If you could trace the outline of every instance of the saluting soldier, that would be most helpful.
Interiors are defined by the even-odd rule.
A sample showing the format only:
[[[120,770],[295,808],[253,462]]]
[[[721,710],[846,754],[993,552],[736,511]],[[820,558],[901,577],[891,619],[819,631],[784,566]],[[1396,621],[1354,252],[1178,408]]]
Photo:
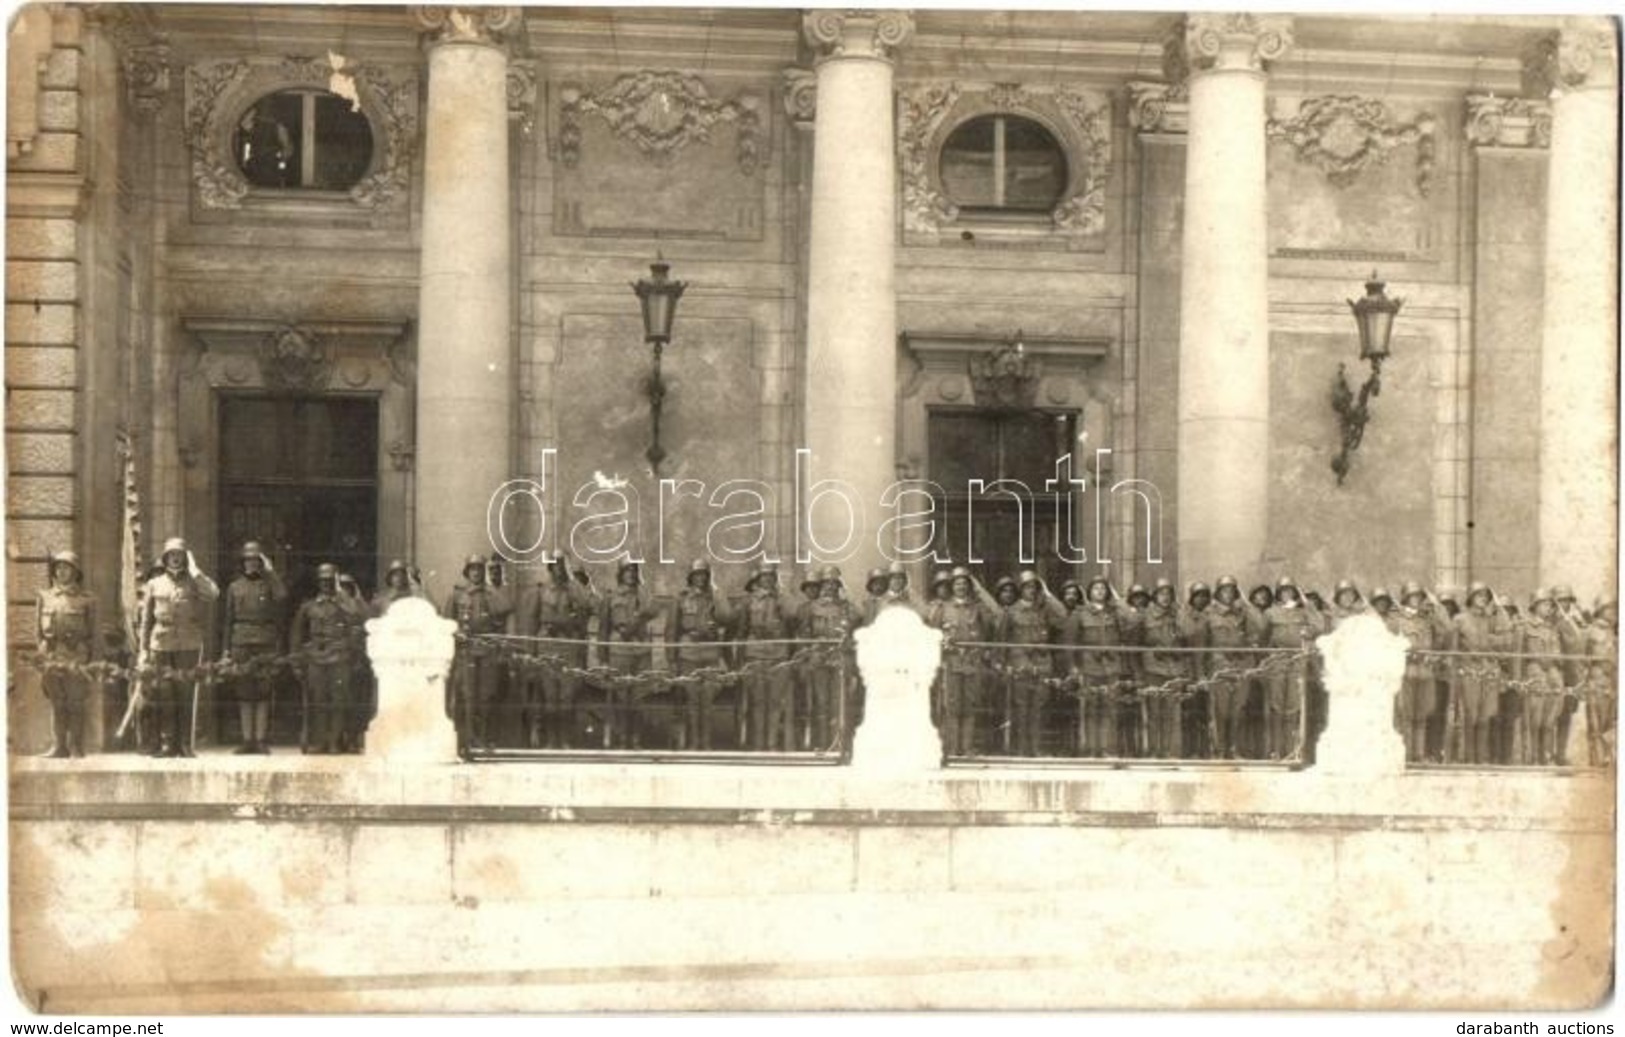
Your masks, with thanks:
[[[1382,588],[1375,592],[1372,600],[1391,632],[1407,640],[1408,648],[1405,672],[1396,706],[1398,728],[1405,740],[1408,760],[1417,763],[1425,758],[1428,722],[1436,707],[1434,666],[1425,656],[1443,643],[1446,631],[1427,609],[1427,595],[1419,583],[1408,581],[1401,586],[1399,607],[1393,608],[1390,596]]]
[[[1007,679],[1010,687],[1011,714],[1009,718],[1014,754],[1020,756],[1037,756],[1040,748],[1040,722],[1049,691],[1046,681],[1054,675],[1058,654],[1047,650],[1013,647],[1007,650]],[[1024,570],[1017,579],[1019,600],[1005,608],[1002,628],[996,639],[1018,645],[1048,645],[1061,634],[1066,620],[1066,609],[1051,593],[1035,570]]]
[[[1545,765],[1555,764],[1557,757],[1557,722],[1565,701],[1565,681],[1560,659],[1539,657],[1562,655],[1562,646],[1555,601],[1551,592],[1543,588],[1535,590],[1530,603],[1530,620],[1522,625],[1519,665],[1522,671],[1519,678],[1524,690],[1523,703],[1527,742],[1524,762]]]
[[[1594,766],[1605,766],[1613,763],[1616,755],[1617,691],[1617,663],[1618,643],[1616,602],[1603,598],[1598,601],[1593,611],[1593,617],[1585,633],[1584,653],[1588,657],[1586,676],[1583,686],[1588,734],[1590,761]]]
[[[1210,704],[1213,738],[1212,754],[1215,758],[1236,759],[1242,755],[1244,715],[1249,682],[1238,674],[1253,667],[1256,657],[1244,652],[1225,651],[1252,645],[1249,615],[1240,597],[1239,584],[1233,575],[1225,575],[1216,584],[1212,604],[1204,613],[1207,644],[1211,650],[1202,657],[1210,683]]]
[[[1186,671],[1197,683],[1179,698],[1184,756],[1205,760],[1213,753],[1212,710],[1211,693],[1199,683],[1209,673],[1210,659],[1207,651],[1186,656]],[[1209,620],[1214,594],[1203,581],[1188,584],[1185,605],[1179,612],[1178,626],[1180,643],[1183,647],[1207,649],[1210,637]]]
[[[466,559],[461,580],[454,587],[443,608],[443,614],[457,623],[458,644],[454,660],[452,679],[448,684],[448,710],[459,731],[459,753],[466,760],[473,752],[492,749],[490,722],[501,688],[502,657],[498,646],[487,639],[488,635],[504,634],[512,606],[511,598],[505,590],[490,587],[487,582],[487,563],[483,555],[473,554]]]
[[[36,618],[41,650],[46,660],[41,687],[52,711],[52,748],[43,755],[49,758],[83,757],[86,753],[85,740],[86,715],[90,696],[90,679],[73,668],[89,664],[96,658],[97,614],[95,598],[84,590],[78,555],[71,551],[59,551],[49,556],[47,585],[37,593]]]
[[[285,585],[257,541],[247,541],[240,551],[241,574],[228,586],[225,598],[226,650],[222,659],[250,666],[249,671],[232,681],[238,704],[243,743],[233,751],[238,754],[268,754],[267,738],[274,676],[268,671],[255,666],[254,660],[274,658],[281,649],[282,625],[287,596]]]
[[[1125,657],[1125,669],[1129,679],[1119,684],[1113,703],[1117,741],[1114,755],[1127,758],[1145,756],[1147,742],[1146,705],[1141,691],[1146,682],[1141,653],[1127,653]],[[1122,644],[1142,648],[1145,644],[1146,615],[1152,604],[1151,592],[1141,584],[1130,585],[1123,607],[1119,609],[1118,620]]]
[[[844,691],[842,658],[825,653],[819,656],[808,672],[807,703],[811,748],[824,750],[836,747],[839,736],[838,713]],[[842,581],[838,567],[828,564],[820,572],[820,596],[805,609],[801,636],[813,639],[839,641],[844,654],[848,639],[859,618],[856,609],[842,597]]]
[[[792,635],[792,613],[781,600],[778,590],[778,566],[765,562],[752,566],[745,585],[747,597],[739,618],[745,665],[749,668],[743,679],[748,745],[752,750],[765,751],[777,748],[790,752],[795,746],[792,680],[788,667],[780,665],[790,658],[790,646],[782,642]],[[818,582],[811,575],[801,584],[804,593],[809,582]],[[803,606],[804,610],[811,607],[810,601]]]
[[[606,664],[623,675],[636,676],[646,673],[651,666],[650,623],[661,611],[642,587],[641,564],[624,555],[618,564],[616,586],[601,602],[599,617],[600,639],[607,645]],[[634,685],[611,681],[606,689],[608,712],[605,728],[605,746],[637,749],[642,747],[642,723],[636,709],[637,695]]]
[[[1308,662],[1306,657],[1273,656],[1266,663],[1265,739],[1267,758],[1274,760],[1292,759],[1301,749],[1299,738],[1300,720],[1307,698]],[[1323,630],[1321,619],[1307,607],[1295,582],[1290,577],[1284,576],[1278,580],[1273,604],[1266,614],[1267,620],[1266,632],[1262,644],[1266,647],[1291,649],[1302,653]]]
[[[865,582],[865,597],[861,607],[861,621],[864,626],[874,622],[881,609],[892,602],[890,574],[883,568],[878,567],[869,570]]]
[[[138,641],[139,648],[138,669],[157,668],[153,691],[160,736],[153,755],[163,757],[193,757],[192,734],[195,712],[195,681],[182,681],[180,674],[196,668],[200,662],[209,610],[221,594],[216,583],[199,568],[185,541],[179,537],[166,539],[161,556],[163,571],[146,583]]]
[[[1190,675],[1188,659],[1179,653],[1149,652],[1140,656],[1141,694],[1147,713],[1147,754],[1153,758],[1176,759],[1183,756],[1182,707],[1181,699]],[[1150,605],[1144,611],[1141,626],[1141,644],[1149,648],[1181,647],[1175,587],[1170,579],[1160,577],[1155,584]]]
[[[1079,738],[1079,753],[1084,756],[1098,758],[1111,755],[1117,751],[1114,697],[1118,682],[1124,675],[1124,661],[1120,653],[1110,650],[1123,644],[1113,590],[1106,576],[1096,574],[1080,589],[1085,601],[1069,613],[1063,640],[1082,649],[1072,654],[1072,671],[1079,684],[1078,696],[1081,700]]]
[[[557,551],[544,555],[545,577],[526,597],[517,609],[517,632],[525,637],[545,639],[533,643],[532,652],[546,661],[524,682],[527,740],[530,748],[565,749],[572,729],[571,717],[580,680],[563,668],[585,669],[588,628],[593,609],[592,594],[588,588],[572,577],[567,556]]]
[[[394,603],[405,598],[424,597],[423,589],[414,569],[401,559],[392,559],[388,565],[383,586],[375,592],[370,603],[371,616],[378,617],[384,615]]]
[[[1492,723],[1498,715],[1505,674],[1496,658],[1459,658],[1457,668],[1459,705],[1463,728],[1463,750],[1467,762],[1481,764],[1493,763],[1491,741]],[[1505,613],[1496,608],[1493,593],[1487,583],[1475,582],[1469,587],[1466,609],[1456,617],[1453,626],[1453,648],[1458,651],[1480,653],[1503,653],[1509,650],[1513,632]]]
[[[356,634],[366,618],[359,598],[339,593],[337,566],[326,562],[317,567],[318,594],[301,605],[294,620],[290,637],[291,650],[302,655],[302,677],[307,693],[305,748],[311,754],[333,754],[342,751],[346,723],[352,704]]]
[[[949,598],[935,602],[927,620],[928,624],[941,630],[944,635],[941,669],[943,696],[944,741],[948,755],[968,756],[975,748],[976,710],[981,698],[983,676],[978,650],[961,647],[960,642],[986,641],[997,620],[997,605],[965,567],[957,567],[950,571]]]
[[[726,629],[734,620],[734,613],[727,598],[715,594],[709,562],[701,557],[691,563],[684,587],[673,604],[667,627],[680,646],[675,654],[676,672],[686,675],[697,670],[726,668],[722,650],[715,642],[722,640]],[[711,749],[711,719],[714,700],[722,685],[715,678],[704,678],[688,686],[685,698],[687,714],[681,745],[703,751]]]
[[[918,614],[922,612],[921,603],[916,599],[906,567],[901,562],[893,561],[888,566],[886,570],[889,582],[889,594],[891,602],[914,610]]]

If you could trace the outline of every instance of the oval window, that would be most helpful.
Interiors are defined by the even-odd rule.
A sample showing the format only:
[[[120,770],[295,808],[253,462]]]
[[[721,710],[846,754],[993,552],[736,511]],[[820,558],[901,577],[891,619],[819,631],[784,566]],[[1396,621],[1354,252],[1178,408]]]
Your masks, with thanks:
[[[340,96],[320,89],[287,89],[263,96],[248,108],[239,121],[233,144],[236,161],[246,180],[254,187],[341,191],[354,186],[367,172],[372,160],[374,143],[371,124],[363,112]]]
[[[946,196],[962,210],[1049,213],[1061,201],[1067,185],[1067,165],[1063,149],[1047,129],[1034,120],[1012,115],[985,115],[968,120],[950,133],[941,150],[940,174]]]

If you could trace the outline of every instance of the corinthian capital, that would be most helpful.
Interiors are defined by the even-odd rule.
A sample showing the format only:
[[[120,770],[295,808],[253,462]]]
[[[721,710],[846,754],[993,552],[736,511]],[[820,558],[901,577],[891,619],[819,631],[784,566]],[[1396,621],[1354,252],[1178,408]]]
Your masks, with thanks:
[[[1283,58],[1292,45],[1292,19],[1288,16],[1241,13],[1202,12],[1187,14],[1181,19],[1164,47],[1164,71],[1171,83],[1181,82],[1193,73],[1210,70],[1231,71],[1267,71],[1270,64]]]
[[[914,30],[912,15],[908,11],[857,9],[815,9],[803,14],[803,33],[820,58],[837,57],[869,57],[889,60],[897,50],[912,37]]]
[[[518,30],[522,23],[518,7],[508,6],[462,6],[420,5],[411,8],[414,21],[428,44],[453,43],[472,43],[499,46],[507,35]]]
[[[1589,89],[1613,89],[1618,80],[1618,58],[1612,33],[1605,28],[1588,20],[1562,29],[1536,40],[1524,54],[1523,81],[1525,93],[1537,98],[1548,98],[1555,92]]]

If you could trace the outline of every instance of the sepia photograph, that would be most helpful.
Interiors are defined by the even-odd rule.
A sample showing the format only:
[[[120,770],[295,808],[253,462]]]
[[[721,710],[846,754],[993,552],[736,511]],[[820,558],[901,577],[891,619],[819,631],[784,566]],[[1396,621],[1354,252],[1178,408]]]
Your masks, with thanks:
[[[944,7],[905,9],[27,2],[8,13],[5,326],[6,819],[12,1019],[191,1020],[280,1016],[1247,1011],[1435,1013],[1430,1030],[1532,1019],[1610,1034],[1616,937],[1620,23],[1612,14]]]

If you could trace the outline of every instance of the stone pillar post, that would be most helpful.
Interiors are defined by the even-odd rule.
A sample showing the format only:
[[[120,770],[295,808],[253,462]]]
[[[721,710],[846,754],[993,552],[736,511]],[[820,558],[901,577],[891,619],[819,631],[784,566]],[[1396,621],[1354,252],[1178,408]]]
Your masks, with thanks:
[[[1323,677],[1328,697],[1328,723],[1316,746],[1315,772],[1334,776],[1369,777],[1402,773],[1405,769],[1405,742],[1393,725],[1395,698],[1401,690],[1409,645],[1406,639],[1390,632],[1380,618],[1366,613],[1342,620],[1334,632],[1315,641],[1324,661]]]
[[[509,476],[514,398],[511,332],[513,278],[507,77],[508,57],[499,39],[504,31],[519,29],[520,17],[515,8],[420,7],[413,12],[428,36],[428,92],[424,123],[424,170],[417,361],[416,547],[419,564],[442,595],[456,582],[461,556],[489,549],[485,517],[491,496]]]
[[[421,598],[407,598],[393,604],[383,617],[367,620],[367,653],[378,683],[377,714],[367,731],[366,746],[368,759],[383,763],[454,763],[458,761],[456,730],[446,712],[446,679],[454,652],[455,622],[438,616],[432,604]]]
[[[894,775],[939,769],[943,758],[942,740],[930,717],[930,687],[940,665],[943,635],[940,631],[926,626],[916,611],[902,606],[888,606],[881,611],[876,621],[855,634],[857,659],[865,690],[865,718],[854,734],[851,769],[866,774]]]
[[[1265,154],[1265,95],[1267,62],[1280,58],[1292,42],[1290,18],[1204,12],[1186,16],[1166,55],[1171,79],[1184,80],[1189,99],[1181,265],[1181,312],[1178,393],[1178,527],[1180,572],[1197,579],[1228,571],[1256,573],[1265,553],[1267,533],[1270,382]]]
[[[874,537],[883,519],[879,501],[895,470],[896,377],[895,216],[896,171],[892,53],[913,34],[912,18],[905,12],[820,9],[804,14],[803,33],[818,53],[807,310],[806,445],[811,455],[802,466],[801,504],[802,544],[814,557],[849,558],[852,568],[868,568],[880,560]],[[840,551],[849,527],[846,510],[828,496],[815,508],[809,508],[809,486],[829,478],[848,483],[856,517],[855,552]]]
[[[1618,381],[1617,308],[1618,277],[1616,172],[1618,59],[1609,22],[1583,18],[1536,44],[1525,64],[1526,92],[1551,99],[1551,134],[1548,175],[1540,400],[1540,579],[1547,583],[1568,584],[1585,597],[1612,589],[1617,548],[1617,448],[1616,395]]]

